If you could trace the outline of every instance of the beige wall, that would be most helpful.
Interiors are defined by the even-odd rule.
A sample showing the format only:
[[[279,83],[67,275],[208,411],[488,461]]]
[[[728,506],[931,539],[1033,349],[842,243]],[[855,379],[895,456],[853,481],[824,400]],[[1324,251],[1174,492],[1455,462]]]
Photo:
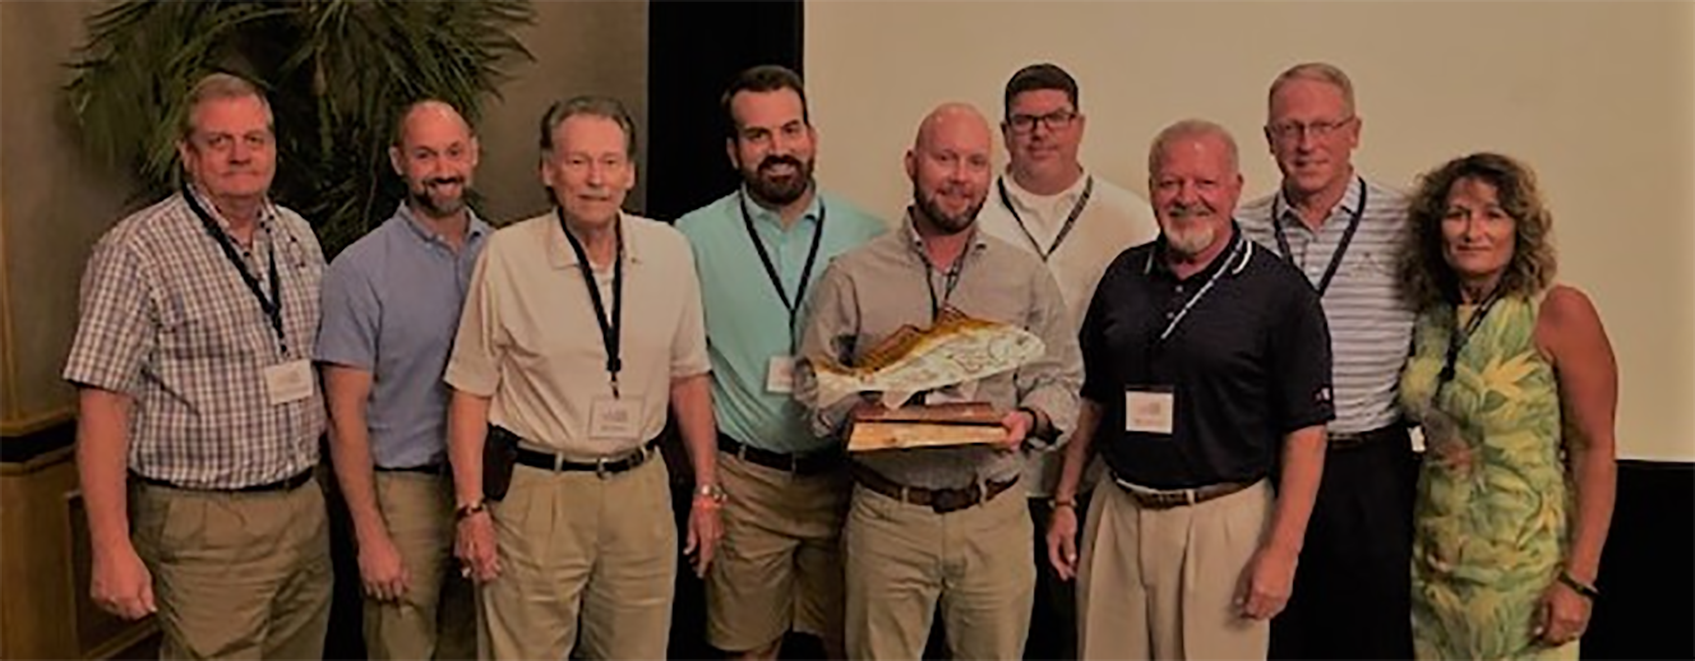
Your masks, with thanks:
[[[1416,174],[1468,151],[1497,150],[1520,156],[1537,168],[1555,213],[1563,279],[1588,291],[1600,309],[1619,359],[1622,381],[1618,430],[1622,457],[1695,461],[1695,113],[1695,3],[1135,2],[812,2],[806,4],[806,61],[813,115],[821,136],[820,180],[888,217],[896,217],[909,191],[899,161],[923,112],[942,100],[972,101],[998,122],[1004,81],[1016,68],[1041,59],[1062,64],[1079,78],[1088,121],[1084,158],[1097,173],[1144,192],[1146,145],[1159,128],[1182,117],[1201,116],[1229,126],[1242,145],[1249,196],[1273,189],[1278,175],[1259,130],[1264,121],[1266,86],[1280,70],[1300,60],[1328,60],[1351,72],[1365,131],[1356,161],[1367,174],[1393,185],[1408,186]]]
[[[0,428],[11,436],[68,418],[75,394],[57,378],[76,324],[76,292],[84,260],[97,237],[119,219],[129,188],[125,178],[97,166],[79,152],[60,89],[70,74],[61,65],[86,36],[82,21],[105,3],[77,2],[0,2],[0,369]],[[639,125],[645,125],[647,5],[643,2],[536,2],[537,23],[519,33],[537,61],[514,70],[515,77],[503,90],[505,100],[491,102],[479,127],[485,152],[477,187],[487,197],[482,211],[491,221],[502,222],[547,208],[537,173],[536,122],[550,100],[586,92],[610,93],[627,102]],[[629,206],[639,209],[643,190],[637,187]]]

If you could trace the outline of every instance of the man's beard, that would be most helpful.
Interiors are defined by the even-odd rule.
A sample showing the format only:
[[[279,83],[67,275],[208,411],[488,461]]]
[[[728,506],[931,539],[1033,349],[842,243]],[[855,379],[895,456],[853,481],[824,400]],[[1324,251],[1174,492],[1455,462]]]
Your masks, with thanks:
[[[1217,227],[1209,222],[1212,211],[1199,204],[1193,207],[1174,206],[1168,210],[1162,230],[1167,246],[1181,255],[1186,256],[1197,255],[1213,244],[1217,237]]]
[[[751,194],[759,201],[771,206],[783,206],[799,200],[811,186],[813,177],[814,164],[811,158],[805,161],[789,156],[770,156],[760,163],[758,167],[751,172],[744,170],[742,174]],[[766,176],[764,172],[777,165],[790,165],[793,170],[791,174],[779,178]]]
[[[936,228],[947,234],[957,234],[971,227],[984,204],[986,197],[980,199],[956,216],[950,216],[937,204],[935,195],[926,196],[914,182],[913,199],[917,206]]]
[[[425,180],[420,187],[409,188],[408,199],[413,205],[424,210],[432,217],[441,218],[456,214],[465,208],[464,195],[464,177],[444,177]],[[442,184],[458,184],[460,188],[459,194],[450,196],[432,194],[432,187]]]

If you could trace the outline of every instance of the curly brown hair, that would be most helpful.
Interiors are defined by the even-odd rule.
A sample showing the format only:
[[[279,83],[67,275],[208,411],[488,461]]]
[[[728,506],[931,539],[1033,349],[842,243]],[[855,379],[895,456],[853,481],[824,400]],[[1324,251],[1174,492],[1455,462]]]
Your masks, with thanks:
[[[1551,235],[1552,217],[1537,186],[1535,174],[1526,164],[1505,155],[1483,152],[1454,159],[1420,177],[1418,188],[1409,202],[1408,230],[1405,236],[1400,267],[1401,283],[1407,298],[1422,309],[1441,303],[1457,304],[1460,299],[1458,277],[1445,259],[1442,222],[1447,213],[1449,192],[1456,183],[1468,179],[1487,183],[1494,187],[1501,207],[1514,221],[1514,250],[1498,287],[1502,296],[1529,296],[1542,292],[1552,283],[1556,270],[1556,257]]]

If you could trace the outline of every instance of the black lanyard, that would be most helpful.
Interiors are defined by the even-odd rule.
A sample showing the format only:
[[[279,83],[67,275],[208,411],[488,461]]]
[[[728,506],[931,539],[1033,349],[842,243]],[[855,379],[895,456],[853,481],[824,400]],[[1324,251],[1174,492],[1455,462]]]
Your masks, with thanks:
[[[938,317],[942,308],[946,306],[959,281],[965,260],[972,244],[968,242],[966,246],[955,259],[944,275],[944,293],[938,298],[933,282],[935,269],[930,260],[928,254],[920,249],[926,272],[925,282],[930,298],[932,313],[932,323]]]
[[[1475,332],[1479,329],[1499,298],[1499,285],[1491,292],[1474,312],[1462,329],[1458,322],[1458,306],[1455,307],[1455,331],[1450,334],[1444,364],[1439,374],[1435,395],[1439,395],[1442,389],[1455,378],[1458,356]]]
[[[624,243],[622,239],[621,217],[613,220],[616,239],[616,253],[613,270],[613,297],[612,320],[608,322],[605,308],[593,270],[583,245],[568,229],[562,207],[556,207],[556,215],[560,226],[576,256],[581,274],[589,293],[596,321],[599,326],[606,356],[605,368],[608,374],[614,397],[619,398],[618,374],[621,370],[621,326],[623,294]]]
[[[1030,231],[1016,208],[1005,184],[1004,177],[997,179],[998,194],[1002,204],[1012,216],[1022,233],[1045,264],[1071,231],[1092,196],[1093,180],[1091,175],[1086,181],[1084,188],[1050,246],[1044,250]]]
[[[1357,178],[1361,188],[1359,200],[1351,215],[1348,225],[1317,287],[1321,299],[1345,257],[1346,252],[1363,216],[1367,200],[1367,188],[1363,178]],[[1278,204],[1281,200],[1281,194],[1273,199],[1272,222],[1276,242],[1284,258],[1293,264],[1294,258],[1281,222],[1281,211]]]
[[[789,297],[783,286],[781,279],[769,254],[759,237],[747,205],[745,193],[738,191],[738,197],[743,220],[749,237],[753,244],[771,283],[787,312],[791,342],[790,352],[793,352],[795,340],[794,331],[798,312],[803,301],[819,250],[827,211],[821,199],[819,212],[810,246],[793,299]]]
[[[282,321],[282,290],[275,257],[275,241],[268,242],[270,297],[266,296],[257,277],[250,273],[245,262],[240,256],[230,238],[203,207],[189,187],[183,186],[181,193],[191,210],[198,218],[209,235],[217,242],[228,262],[234,267],[265,314],[277,339],[281,353],[286,356],[288,352],[285,332]]]

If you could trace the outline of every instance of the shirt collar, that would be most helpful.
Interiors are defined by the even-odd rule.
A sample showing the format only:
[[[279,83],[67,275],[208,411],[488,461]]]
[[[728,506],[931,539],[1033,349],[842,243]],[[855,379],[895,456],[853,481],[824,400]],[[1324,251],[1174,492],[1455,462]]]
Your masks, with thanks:
[[[558,218],[558,210],[556,209],[547,215],[545,240],[550,265],[557,269],[578,268],[579,262],[575,253],[565,235]],[[632,265],[642,263],[641,254],[641,241],[631,230],[631,226],[624,212],[620,212],[617,220],[622,236],[625,259]]]
[[[1355,174],[1341,200],[1328,214],[1327,219],[1335,216],[1339,213],[1350,215],[1356,212],[1365,193],[1363,178]],[[1279,216],[1273,221],[1287,227],[1304,226],[1298,214],[1286,196],[1284,190],[1280,186],[1275,197],[1274,208],[1280,211]]]
[[[225,234],[229,234],[230,224],[217,207],[196,185],[190,183],[186,187],[200,207],[205,210]],[[278,214],[275,206],[268,196],[261,203],[257,217],[257,227],[269,233],[274,228]]]
[[[1027,190],[1018,184],[1008,169],[999,176],[999,181],[1004,184],[1010,198],[1022,211],[1040,212],[1045,210],[1037,208],[1032,201],[1037,198],[1057,198],[1069,203],[1074,203],[1081,195],[1091,176],[1089,172],[1085,169],[1073,184],[1066,189],[1054,196],[1041,196]]]
[[[910,205],[906,210],[906,218],[902,230],[909,246],[916,254],[922,257],[926,256],[923,238],[917,231],[915,225],[914,210]],[[982,251],[988,247],[985,233],[979,231],[974,220],[971,228],[965,230],[971,233],[970,248],[972,252]]]
[[[1251,258],[1254,247],[1254,243],[1243,235],[1237,222],[1233,220],[1231,224],[1231,240],[1206,268],[1190,276],[1186,280],[1211,278],[1220,268],[1231,268],[1227,275],[1234,276],[1239,274]],[[1158,274],[1163,277],[1176,278],[1165,258],[1167,243],[1163,233],[1156,240],[1142,271],[1144,275]],[[1237,250],[1241,250],[1241,255],[1237,257]]]
[[[745,208],[756,224],[767,224],[780,231],[784,229],[778,212],[764,207],[757,203],[744,185],[738,189],[733,204],[737,207],[734,211],[739,215],[741,209]],[[816,223],[821,216],[823,205],[823,193],[813,184],[811,202],[792,228],[809,223]]]
[[[427,242],[441,242],[440,236],[429,230],[403,200],[397,206],[394,216],[400,220],[414,236]],[[493,229],[485,222],[467,205],[466,209],[469,219],[465,241],[466,246],[480,240]]]

